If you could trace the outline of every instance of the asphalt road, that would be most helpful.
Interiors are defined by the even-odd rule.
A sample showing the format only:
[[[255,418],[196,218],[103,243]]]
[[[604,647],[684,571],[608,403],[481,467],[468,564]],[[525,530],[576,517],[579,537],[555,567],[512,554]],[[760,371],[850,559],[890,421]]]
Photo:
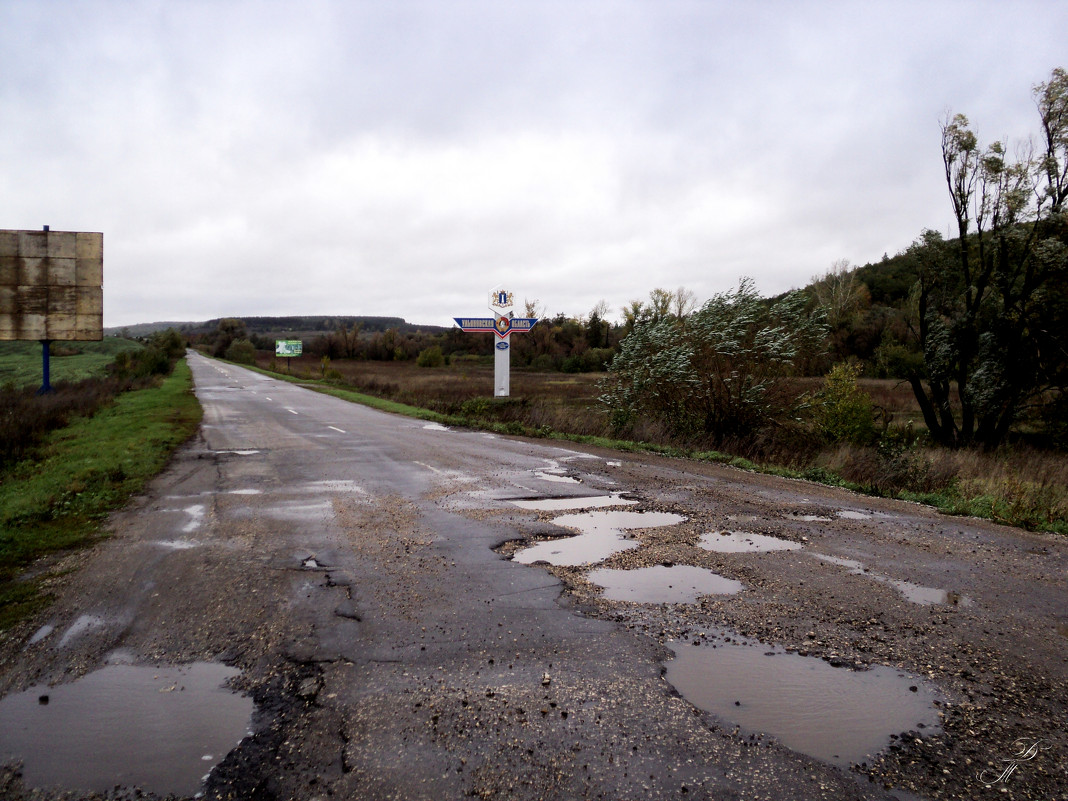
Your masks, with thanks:
[[[0,642],[0,692],[10,695],[36,684],[71,682],[108,664],[169,665],[221,661],[242,671],[234,684],[257,702],[248,736],[214,768],[201,790],[207,798],[273,799],[874,798],[1067,798],[1068,550],[1062,538],[939,516],[929,509],[708,465],[454,430],[377,412],[201,356],[189,356],[204,414],[203,430],[145,495],[110,521],[111,539],[70,559],[53,608]],[[802,654],[847,676],[885,664],[938,699],[929,729],[893,738],[891,749],[852,768],[806,755],[685,699],[664,678],[674,649],[728,647],[743,638],[782,661]],[[627,510],[672,512],[685,523],[630,533],[641,544],[603,563],[622,568],[693,564],[739,582],[744,590],[680,605],[605,601],[583,567],[524,565],[508,558],[520,546],[568,532],[550,522],[564,512],[523,509],[520,499],[614,494],[638,501]],[[739,556],[697,547],[704,533],[739,529],[795,543],[799,549]],[[1038,744],[1009,776],[995,781],[1022,738]],[[30,797],[11,768],[0,779],[0,794]],[[61,787],[33,797],[65,798]]]

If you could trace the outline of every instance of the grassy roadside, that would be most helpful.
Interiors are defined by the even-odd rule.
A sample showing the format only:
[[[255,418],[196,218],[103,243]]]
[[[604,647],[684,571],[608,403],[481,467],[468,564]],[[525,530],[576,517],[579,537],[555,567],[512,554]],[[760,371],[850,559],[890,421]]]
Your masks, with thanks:
[[[1046,476],[1037,480],[1025,480],[1020,477],[1026,472],[1018,468],[1001,475],[987,463],[972,466],[969,478],[952,481],[936,490],[923,492],[888,489],[872,484],[846,480],[831,466],[815,466],[802,469],[794,469],[772,464],[760,464],[728,453],[562,432],[546,426],[535,426],[515,421],[503,423],[474,415],[446,414],[381,398],[337,385],[329,380],[293,376],[247,365],[239,365],[279,379],[297,383],[327,394],[384,411],[448,425],[476,428],[503,434],[546,438],[575,442],[628,452],[656,454],[723,464],[754,472],[835,486],[878,497],[887,497],[930,505],[947,515],[972,516],[1026,529],[1068,535],[1068,493],[1059,479]],[[946,459],[968,457],[919,449],[900,455],[904,470],[925,470],[928,463]]]
[[[56,384],[66,381],[77,381],[88,377],[105,375],[108,367],[119,353],[140,350],[145,346],[136,341],[113,337],[107,337],[97,342],[56,342],[52,344],[50,363],[50,382]],[[0,385],[11,384],[18,386],[39,386],[42,380],[42,348],[39,342],[0,342]]]
[[[155,387],[127,392],[91,417],[78,419],[49,436],[38,459],[21,462],[5,475],[0,486],[0,631],[31,612],[46,600],[40,594],[40,579],[20,579],[20,573],[38,557],[56,551],[90,543],[101,535],[101,523],[108,513],[121,505],[164,467],[172,452],[196,431],[203,413],[192,391],[192,373],[184,360],[177,363],[173,373]]]

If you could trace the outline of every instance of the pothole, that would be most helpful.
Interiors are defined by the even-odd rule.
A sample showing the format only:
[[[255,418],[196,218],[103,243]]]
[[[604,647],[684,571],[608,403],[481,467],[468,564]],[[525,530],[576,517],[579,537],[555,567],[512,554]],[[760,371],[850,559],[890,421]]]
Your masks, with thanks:
[[[614,493],[609,495],[585,496],[569,496],[546,498],[532,498],[514,499],[510,502],[520,508],[535,511],[561,511],[571,509],[587,509],[626,505],[635,505],[639,501],[622,498],[620,493]]]
[[[939,698],[931,686],[919,678],[890,667],[876,666],[864,671],[833,667],[821,659],[791,654],[757,645],[730,643],[698,647],[679,643],[669,644],[676,657],[667,663],[666,679],[688,702],[749,732],[770,734],[790,749],[843,767],[868,760],[884,749],[902,732],[931,734],[940,730],[935,701]]]
[[[541,561],[560,566],[577,566],[599,562],[617,553],[638,547],[637,541],[626,538],[624,532],[628,530],[672,525],[685,521],[685,517],[673,513],[653,512],[634,512],[614,510],[589,512],[562,516],[551,521],[556,525],[577,530],[581,533],[577,536],[544,541],[519,551],[512,557],[516,562],[531,564]]]
[[[839,518],[853,520],[867,520],[872,518],[871,514],[854,510],[841,510],[836,513]]]
[[[740,582],[730,579],[703,568],[685,565],[655,566],[627,570],[599,569],[592,571],[586,576],[589,581],[603,588],[602,596],[607,600],[643,603],[692,603],[703,595],[727,595],[739,593],[744,588]]]
[[[546,469],[533,472],[535,477],[542,480],[555,483],[580,484],[579,480],[562,472],[558,472],[550,469]]]
[[[970,598],[956,591],[929,587],[871,572],[865,565],[858,561],[812,552],[811,555],[819,560],[847,568],[851,574],[866,576],[871,579],[891,586],[901,593],[906,600],[921,605],[941,604],[955,606],[969,607],[974,604]]]
[[[247,735],[254,702],[223,685],[240,671],[217,663],[196,663],[180,667],[108,666],[69,684],[51,687],[43,685],[0,699],[0,760],[22,760],[25,786],[106,793],[117,785],[136,786],[160,795],[193,796],[216,764]]]
[[[798,550],[804,548],[802,544],[770,536],[743,531],[723,531],[706,533],[700,539],[698,546],[706,550],[719,553],[744,553],[765,552],[785,550]]]

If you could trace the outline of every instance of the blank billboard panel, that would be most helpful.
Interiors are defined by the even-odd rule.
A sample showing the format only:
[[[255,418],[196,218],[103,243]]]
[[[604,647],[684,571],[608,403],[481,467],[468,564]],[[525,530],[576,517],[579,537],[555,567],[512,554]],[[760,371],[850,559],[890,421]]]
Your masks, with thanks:
[[[32,231],[0,230],[0,340],[101,340],[102,335],[103,234],[93,232]]]

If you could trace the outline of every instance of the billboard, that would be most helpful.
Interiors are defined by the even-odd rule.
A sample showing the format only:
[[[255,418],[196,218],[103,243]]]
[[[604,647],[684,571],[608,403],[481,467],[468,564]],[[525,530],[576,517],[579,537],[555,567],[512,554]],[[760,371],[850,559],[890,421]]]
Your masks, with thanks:
[[[285,357],[298,357],[302,355],[302,340],[276,340],[276,348],[275,355]]]
[[[102,302],[103,233],[23,230],[0,230],[0,340],[99,340],[103,339]]]

